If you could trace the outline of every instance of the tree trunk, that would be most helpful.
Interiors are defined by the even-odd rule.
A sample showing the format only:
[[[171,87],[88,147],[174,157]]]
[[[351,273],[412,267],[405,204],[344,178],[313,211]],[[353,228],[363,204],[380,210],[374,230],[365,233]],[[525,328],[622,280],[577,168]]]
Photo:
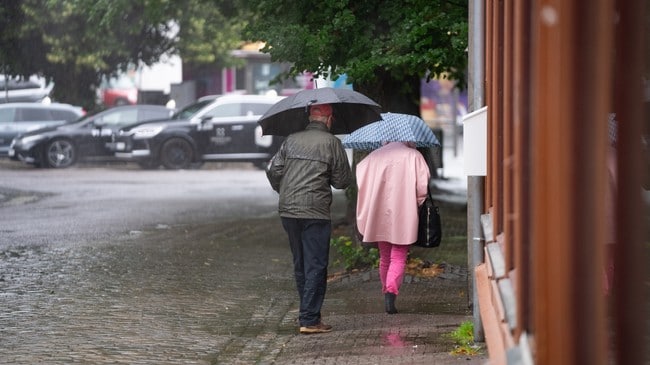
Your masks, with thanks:
[[[58,102],[68,103],[74,105],[83,107],[87,112],[94,111],[96,104],[96,100],[95,92],[92,85],[97,85],[97,76],[95,72],[91,70],[71,70],[65,67],[58,67],[53,73],[54,88],[53,91],[53,99]]]

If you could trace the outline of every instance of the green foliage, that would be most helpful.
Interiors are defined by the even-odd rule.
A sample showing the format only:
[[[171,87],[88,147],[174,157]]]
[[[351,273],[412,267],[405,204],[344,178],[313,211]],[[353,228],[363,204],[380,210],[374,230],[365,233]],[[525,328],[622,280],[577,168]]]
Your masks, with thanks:
[[[452,354],[459,355],[477,355],[480,351],[481,347],[475,344],[474,341],[473,330],[474,332],[473,322],[469,321],[465,321],[456,329],[450,333],[449,332],[449,337],[456,343],[456,347],[452,352]]]
[[[240,48],[243,38],[242,33],[250,18],[248,10],[244,7],[238,6],[236,2],[226,1],[221,2],[202,0],[196,0],[186,3],[187,6],[180,7],[178,19],[180,28],[178,36],[178,49],[184,61],[197,65],[213,65],[217,63],[228,66],[235,66],[241,61],[231,56],[230,51]]]
[[[3,73],[22,75],[40,74],[55,82],[55,99],[86,106],[94,98],[93,90],[103,75],[110,75],[132,66],[151,65],[167,53],[179,52],[185,62],[210,65],[237,65],[229,51],[239,48],[243,40],[264,41],[273,61],[291,63],[294,67],[280,77],[291,77],[307,70],[323,76],[346,74],[358,90],[374,98],[388,110],[396,112],[418,112],[414,106],[419,102],[419,81],[422,77],[447,75],[464,85],[467,62],[466,52],[468,44],[468,0],[411,0],[399,1],[373,0],[362,1],[344,0],[199,0],[63,0],[24,0],[0,2],[0,67]]]
[[[0,5],[0,14],[7,13],[5,26],[14,31],[0,35],[0,63],[5,73],[24,76],[39,74],[55,82],[54,96],[56,100],[76,104],[91,109],[94,103],[94,87],[99,84],[102,75],[110,75],[131,65],[150,64],[158,60],[161,54],[171,51],[174,41],[169,36],[173,26],[169,21],[177,11],[170,0],[142,0],[138,1],[124,0],[24,0],[20,2],[6,2]]]
[[[469,345],[474,342],[473,333],[473,323],[470,321],[465,321],[456,329],[450,333],[450,337],[459,345]]]
[[[308,0],[250,0],[256,7],[258,14],[265,14],[248,25],[247,34],[250,39],[266,42],[265,52],[270,53],[273,60],[294,63],[288,77],[307,70],[324,76],[346,73],[351,82],[371,95],[383,88],[394,90],[395,86],[401,87],[399,91],[412,99],[416,93],[419,97],[419,85],[411,82],[422,77],[447,75],[464,85],[467,63],[468,31],[468,0],[447,1],[443,0],[414,0],[398,1],[372,0],[364,1],[342,0],[326,0],[315,2]],[[375,99],[384,99],[382,94]]]
[[[379,257],[379,252],[377,248],[363,247],[353,242],[351,238],[346,236],[339,236],[339,237],[331,239],[330,244],[332,248],[334,248],[341,258],[336,260],[335,264],[343,263],[345,270],[350,271],[356,269],[361,269],[374,268],[378,267]]]
[[[186,0],[182,2],[167,0],[24,0],[0,2],[0,73],[25,76],[39,74],[55,82],[54,99],[83,106],[90,110],[94,103],[94,89],[99,83],[102,76],[110,76],[129,68],[152,64],[159,61],[163,55],[181,52],[181,56],[188,62],[213,64],[221,62],[232,66],[230,52],[241,45],[241,33],[247,17],[237,1],[197,0]]]

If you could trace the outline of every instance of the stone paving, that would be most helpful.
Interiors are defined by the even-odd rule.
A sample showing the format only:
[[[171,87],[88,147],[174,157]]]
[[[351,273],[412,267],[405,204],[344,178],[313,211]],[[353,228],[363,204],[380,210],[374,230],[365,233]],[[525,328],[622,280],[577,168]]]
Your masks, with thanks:
[[[444,275],[433,279],[407,278],[397,303],[400,313],[392,316],[385,314],[376,271],[339,277],[330,283],[323,318],[336,329],[328,334],[304,336],[297,333],[297,297],[291,275],[290,253],[277,217],[195,226],[164,227],[116,242],[96,242],[65,248],[43,246],[30,248],[18,246],[4,248],[0,255],[0,363],[13,364],[334,364],[431,364],[435,363],[480,364],[484,356],[469,359],[450,355],[453,344],[445,335],[470,318],[466,305],[466,270],[450,266]]]

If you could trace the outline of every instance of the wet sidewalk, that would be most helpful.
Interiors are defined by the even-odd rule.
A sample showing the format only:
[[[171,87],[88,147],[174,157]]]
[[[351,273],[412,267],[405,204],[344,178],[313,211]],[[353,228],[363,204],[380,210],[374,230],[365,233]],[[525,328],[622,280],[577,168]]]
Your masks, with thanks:
[[[334,326],[334,331],[324,335],[297,336],[288,343],[277,360],[281,363],[300,364],[483,364],[486,360],[485,355],[469,356],[452,355],[451,352],[455,345],[449,334],[465,321],[471,320],[471,315],[467,310],[466,291],[465,289],[467,271],[459,267],[447,266],[446,271],[435,278],[420,278],[407,276],[397,301],[398,314],[390,315],[383,312],[383,297],[380,292],[381,285],[376,271],[353,275],[330,284],[324,310],[325,321]]]
[[[400,314],[389,315],[384,312],[377,270],[338,276],[330,282],[323,312],[324,320],[335,328],[332,333],[300,336],[296,320],[298,305],[286,236],[276,216],[189,226],[159,227],[119,241],[91,243],[69,247],[27,247],[18,245],[0,252],[0,340],[0,363],[7,364],[397,364],[483,364],[486,356],[469,357],[450,355],[455,343],[446,335],[470,318],[466,297],[467,271],[460,265],[447,265],[443,273],[433,278],[407,276],[397,303]]]
[[[74,243],[51,241],[41,244],[21,242],[0,247],[0,364],[485,364],[487,355],[469,357],[453,355],[454,342],[447,336],[462,323],[472,319],[467,304],[467,269],[462,251],[466,243],[466,217],[458,194],[463,181],[452,177],[440,184],[450,199],[441,199],[445,238],[441,247],[434,249],[413,249],[413,254],[438,264],[445,262],[444,271],[434,277],[407,276],[397,300],[398,315],[384,313],[381,287],[376,270],[346,274],[333,265],[323,312],[324,321],[334,327],[333,333],[301,336],[298,332],[298,305],[287,238],[276,215],[260,218],[219,220],[207,223],[180,225],[158,225],[106,240]],[[337,192],[334,221],[340,220],[344,211],[344,194]]]
[[[487,364],[487,355],[484,348],[478,355],[466,356],[451,354],[456,345],[448,335],[464,322],[474,320],[468,304],[466,252],[466,207],[461,185],[462,181],[439,181],[441,199],[439,203],[443,217],[443,226],[445,238],[441,247],[433,249],[411,248],[411,256],[429,261],[442,267],[442,272],[432,277],[424,276],[406,275],[396,303],[399,313],[395,315],[389,315],[384,312],[380,281],[377,269],[333,278],[329,284],[323,313],[325,322],[334,326],[334,331],[327,334],[296,337],[284,347],[279,363],[304,364]],[[340,215],[343,209],[340,205],[336,211]]]

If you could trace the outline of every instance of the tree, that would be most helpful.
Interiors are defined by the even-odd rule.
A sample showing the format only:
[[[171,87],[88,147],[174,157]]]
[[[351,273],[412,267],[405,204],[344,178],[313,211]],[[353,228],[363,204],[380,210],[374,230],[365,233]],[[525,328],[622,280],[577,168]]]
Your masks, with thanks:
[[[246,8],[239,5],[236,1],[228,0],[219,1],[213,0],[195,0],[186,4],[179,11],[177,20],[180,27],[177,46],[178,51],[182,55],[184,62],[199,65],[220,63],[229,66],[238,64],[240,60],[231,56],[231,51],[240,47],[243,43],[242,33],[250,16]]]
[[[237,20],[240,9],[232,1],[186,0],[181,3],[169,0],[24,0],[20,2],[1,2],[0,10],[0,72],[12,75],[26,76],[40,74],[55,83],[53,99],[83,106],[90,110],[94,107],[94,91],[103,76],[112,76],[129,68],[153,64],[166,54],[180,53],[184,60],[195,63],[211,63],[222,61],[224,65],[233,63],[229,56],[231,50],[241,44],[241,30],[245,24]]]
[[[15,30],[11,35],[3,36],[1,45],[4,50],[10,50],[10,56],[0,60],[9,74],[27,76],[33,74],[41,74],[56,84],[53,94],[54,99],[80,105],[90,109],[94,106],[94,87],[99,84],[102,75],[111,75],[134,64],[141,62],[148,64],[156,61],[160,55],[172,50],[173,42],[169,35],[171,31],[170,15],[177,11],[168,1],[154,0],[134,2],[127,0],[99,1],[91,0],[24,0],[13,5],[3,5],[4,9],[10,9],[13,15],[3,24]]]
[[[292,69],[281,77],[291,77],[306,70],[324,76],[346,74],[356,89],[370,96],[377,101],[388,111],[419,114],[420,80],[425,77],[449,77],[464,85],[467,65],[468,27],[468,0],[409,0],[403,1],[379,0],[358,1],[348,0],[326,0],[315,2],[308,0],[248,0],[257,17],[247,27],[247,36],[252,39],[267,42],[263,52],[268,52],[274,61],[294,63]]]

